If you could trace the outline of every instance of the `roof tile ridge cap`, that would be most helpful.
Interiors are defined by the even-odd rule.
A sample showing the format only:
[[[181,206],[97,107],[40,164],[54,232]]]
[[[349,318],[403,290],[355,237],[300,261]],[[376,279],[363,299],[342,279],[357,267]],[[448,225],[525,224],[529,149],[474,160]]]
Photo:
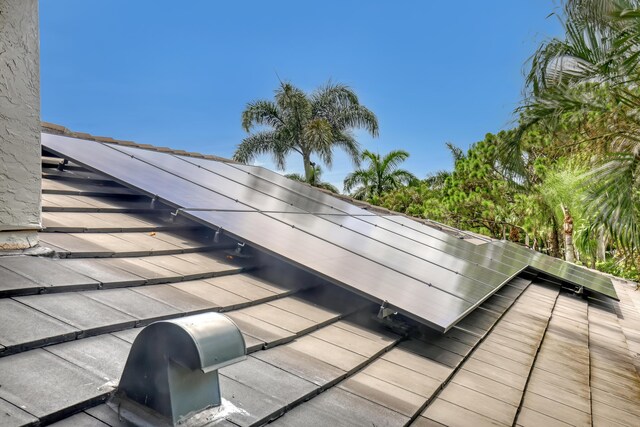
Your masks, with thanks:
[[[41,121],[41,130],[43,133],[54,134],[70,137],[125,146],[149,150],[152,151],[162,152],[190,157],[219,161],[230,163],[238,163],[237,161],[219,156],[194,152],[166,147],[155,146],[151,144],[141,144],[134,141],[117,139],[110,137],[102,136],[98,136],[83,132],[79,132],[73,131],[61,125],[45,121]]]

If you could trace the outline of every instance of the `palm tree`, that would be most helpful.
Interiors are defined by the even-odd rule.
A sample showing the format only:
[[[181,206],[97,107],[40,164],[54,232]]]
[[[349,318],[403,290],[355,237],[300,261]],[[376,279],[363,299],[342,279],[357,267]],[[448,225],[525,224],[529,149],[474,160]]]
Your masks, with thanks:
[[[640,114],[640,7],[638,0],[567,0],[564,9],[565,38],[551,40],[541,45],[531,59],[531,69],[527,78],[529,95],[521,115],[520,135],[534,126],[544,126],[554,131],[562,121],[568,118],[577,123],[584,137],[580,145],[566,148],[581,150],[591,170],[584,175],[585,201],[586,214],[594,220],[594,224],[604,226],[613,238],[628,249],[640,248]],[[516,137],[503,147],[503,157],[514,172],[521,173],[523,162],[521,140]]]
[[[398,166],[409,157],[409,153],[403,150],[395,150],[390,152],[383,157],[378,154],[365,150],[362,154],[362,160],[369,161],[369,166],[365,169],[358,169],[347,176],[344,181],[344,192],[350,192],[355,189],[351,196],[356,199],[374,201],[387,192],[398,188],[399,186],[409,184],[417,181],[416,177],[408,171],[402,169],[398,169]]]
[[[333,185],[328,182],[321,181],[322,171],[321,167],[312,162],[312,174],[309,180],[304,176],[300,174],[296,173],[288,174],[284,175],[285,177],[296,181],[308,183],[309,185],[327,190],[333,193],[339,194],[339,190]]]
[[[328,83],[312,93],[308,94],[289,83],[281,82],[273,100],[258,100],[248,104],[242,114],[242,128],[249,133],[257,125],[265,128],[252,133],[239,144],[233,156],[234,160],[245,163],[250,161],[260,154],[271,154],[278,168],[284,170],[287,155],[294,152],[302,155],[306,182],[312,178],[313,170],[311,156],[316,155],[326,166],[331,167],[334,148],[339,147],[346,151],[357,166],[360,158],[360,147],[352,132],[353,128],[364,128],[374,137],[378,135],[378,124],[376,116],[360,103],[354,91],[345,85]]]

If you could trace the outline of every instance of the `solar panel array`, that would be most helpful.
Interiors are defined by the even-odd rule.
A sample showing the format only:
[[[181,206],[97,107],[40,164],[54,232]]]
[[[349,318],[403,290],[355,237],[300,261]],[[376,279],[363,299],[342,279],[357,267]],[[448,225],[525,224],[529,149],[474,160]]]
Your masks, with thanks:
[[[389,306],[440,331],[446,331],[516,275],[529,266],[567,282],[615,297],[610,281],[580,268],[508,243],[476,245],[403,217],[378,215],[262,168],[183,156],[42,133],[42,144],[46,149],[111,177],[121,183],[137,189],[181,210],[187,216],[223,230],[230,235],[379,303],[387,301]]]

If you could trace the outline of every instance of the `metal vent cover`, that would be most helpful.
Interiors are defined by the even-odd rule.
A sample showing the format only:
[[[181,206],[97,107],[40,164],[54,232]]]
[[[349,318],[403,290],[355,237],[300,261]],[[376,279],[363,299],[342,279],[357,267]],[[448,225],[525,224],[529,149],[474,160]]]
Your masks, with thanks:
[[[207,409],[221,404],[221,398],[218,374],[218,369],[246,359],[246,347],[244,339],[240,331],[233,321],[226,316],[218,313],[205,313],[172,320],[167,320],[156,322],[144,328],[135,339],[129,354],[119,385],[110,405],[119,408],[124,405],[131,416],[127,417],[125,412],[119,411],[123,416],[136,424],[154,424],[158,418],[166,420],[168,425],[184,424],[186,420]]]

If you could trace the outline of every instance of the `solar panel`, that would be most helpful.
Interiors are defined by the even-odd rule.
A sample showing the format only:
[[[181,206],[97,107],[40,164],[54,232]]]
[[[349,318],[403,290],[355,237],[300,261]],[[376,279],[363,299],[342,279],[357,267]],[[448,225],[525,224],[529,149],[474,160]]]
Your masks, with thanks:
[[[307,195],[300,191],[295,191],[289,188],[275,184],[254,174],[235,167],[232,164],[182,156],[175,157],[188,164],[194,165],[212,173],[220,176],[251,189],[268,195],[273,198],[295,207],[305,212],[331,214],[344,214],[344,212],[321,202]],[[292,181],[290,180],[278,175],[283,181]],[[305,189],[309,189],[309,187],[299,183],[298,184]]]
[[[586,281],[581,272],[547,260],[545,255],[526,253],[507,245],[486,244],[478,246],[402,217],[376,215],[307,186],[261,168],[175,155],[153,151],[43,134],[42,145],[57,154],[110,176],[116,180],[181,209],[187,216],[212,226],[223,228],[226,233],[379,303],[387,301],[391,307],[438,330],[446,331],[531,263],[534,268],[543,268],[552,275],[559,275],[575,284]]]
[[[270,170],[261,167],[239,164],[228,164],[232,167],[245,172],[255,178],[281,188],[285,188],[291,192],[299,194],[313,200],[317,203],[330,207],[337,213],[343,213],[353,215],[375,215],[375,214],[335,197],[331,196],[308,185],[287,178]]]
[[[157,196],[175,206],[184,208],[199,209],[243,210],[253,211],[254,209],[233,199],[214,192],[200,184],[182,179],[174,173],[162,170],[151,164],[115,149],[111,145],[42,133],[42,145],[51,151],[63,157],[67,157],[112,177],[118,182],[135,188],[150,196]]]
[[[351,231],[328,221],[324,221],[313,215],[301,215],[282,213],[267,213],[269,217],[279,220],[292,227],[306,232],[320,239],[326,240],[336,245],[394,270],[401,272],[405,275],[421,281],[425,284],[458,296],[468,301],[473,302],[483,297],[507,280],[507,276],[484,269],[462,260],[444,256],[436,257],[428,261],[413,255],[409,252],[400,251],[378,240]]]
[[[200,211],[185,212],[207,224],[215,224],[232,233],[235,237],[249,241],[254,246],[280,258],[284,258],[295,265],[367,298],[378,302],[387,301],[395,308],[400,309],[403,314],[440,331],[444,331],[461,319],[475,308],[475,304],[450,293],[445,292],[380,264],[279,221],[276,221],[261,213]]]
[[[506,275],[511,276],[521,271],[523,267],[522,263],[506,258],[505,259],[488,257],[474,250],[475,245],[463,241],[464,245],[457,244],[453,245],[429,235],[417,232],[412,228],[403,225],[391,220],[392,216],[353,216],[356,218],[397,235],[426,246],[423,250],[434,250],[445,253],[456,258],[464,259],[470,262]],[[415,221],[409,220],[419,226]]]
[[[515,267],[520,266],[535,270],[539,272],[545,273],[562,281],[589,289],[614,299],[618,298],[610,279],[600,274],[589,271],[576,265],[565,262],[561,259],[550,257],[512,242],[491,242],[480,245],[476,245],[454,237],[425,225],[420,224],[408,218],[400,216],[384,216],[383,218],[405,226],[410,229],[431,236],[449,246],[448,252],[452,254],[456,251],[453,247],[465,250],[471,250],[494,262],[504,263]]]
[[[511,242],[493,242],[480,246],[485,246],[490,245],[505,248],[505,256],[512,256],[515,254],[525,257],[529,257],[528,263],[530,267],[540,272],[548,274],[560,280],[582,286],[617,300],[617,294],[610,279],[600,274],[588,270],[577,265],[565,262],[557,258],[549,257]]]
[[[292,212],[301,213],[305,211],[248,186],[237,182],[221,174],[212,172],[193,163],[186,162],[175,156],[160,152],[128,147],[117,146],[112,148],[142,161],[153,165],[160,170],[168,172],[180,178],[197,184],[209,190],[250,207],[255,210],[281,212]],[[188,209],[189,206],[182,206]]]
[[[446,243],[449,245],[460,248],[468,248],[475,245],[464,240],[453,236],[445,232],[423,224],[419,223],[412,219],[398,215],[386,215],[382,217],[388,220],[402,225],[410,229],[429,236]]]

